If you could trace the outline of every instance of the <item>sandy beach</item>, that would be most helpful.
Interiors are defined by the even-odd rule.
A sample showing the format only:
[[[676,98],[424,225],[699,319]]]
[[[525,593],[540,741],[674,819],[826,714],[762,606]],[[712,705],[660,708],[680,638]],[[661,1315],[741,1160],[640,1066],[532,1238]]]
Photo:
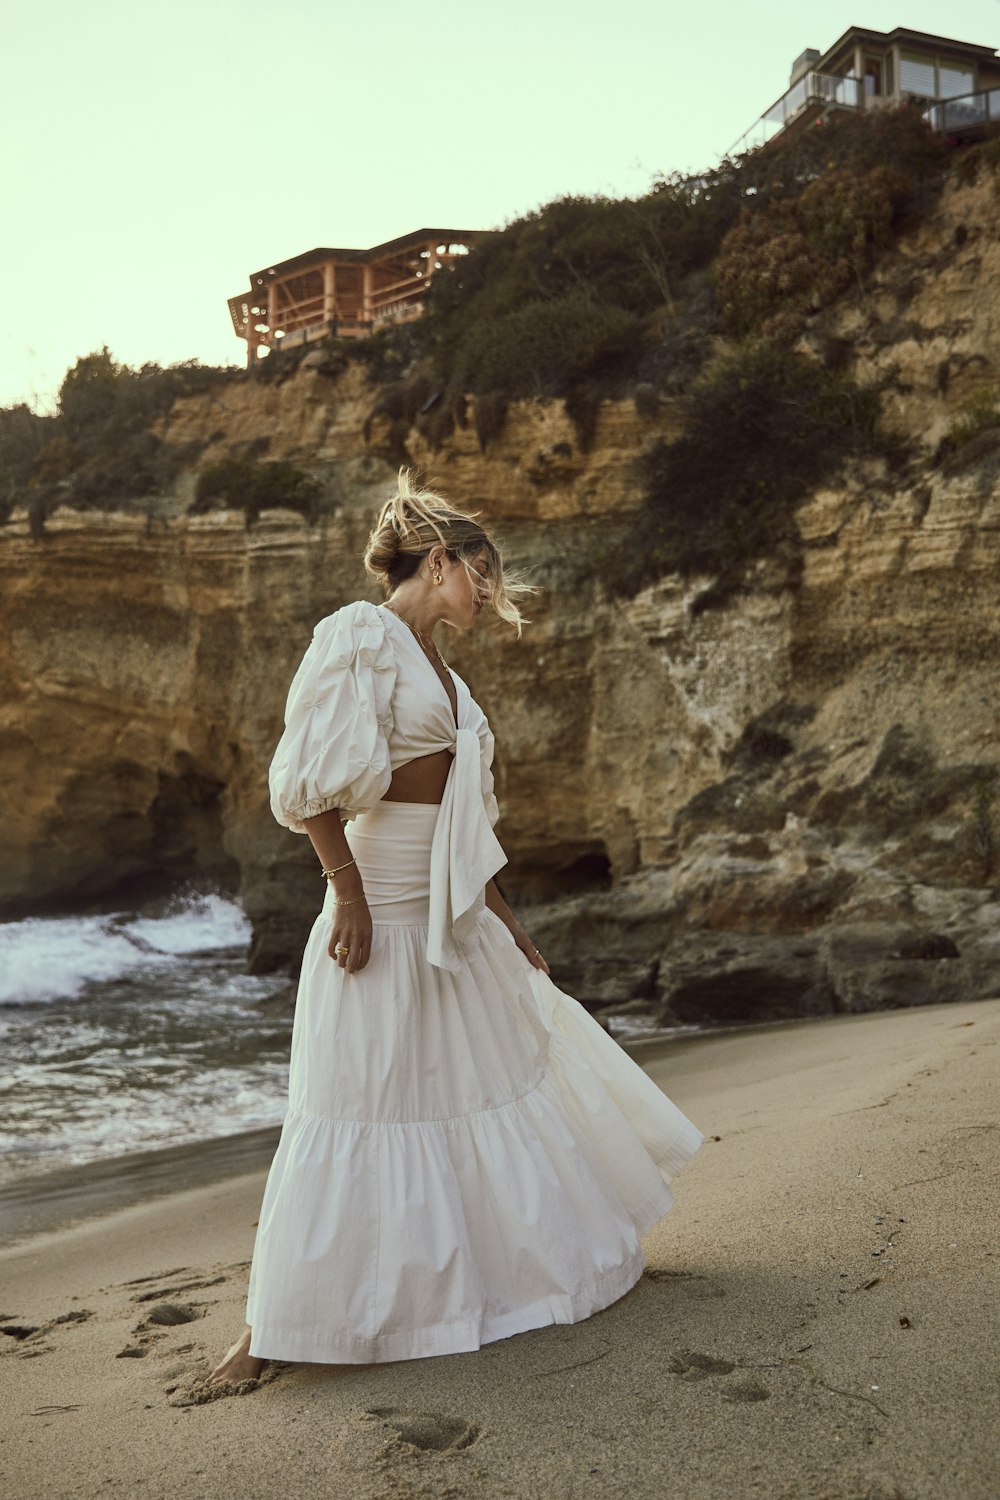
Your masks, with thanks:
[[[261,1169],[107,1211],[74,1226],[32,1235],[0,1251],[0,1374],[5,1419],[0,1462],[13,1492],[30,1497],[120,1495],[151,1500],[230,1493],[299,1497],[677,1497],[682,1500],[753,1496],[784,1500],[993,1500],[1000,1491],[995,1334],[998,1125],[996,1079],[1000,1000],[778,1025],[637,1048],[633,1055],[710,1138],[676,1182],[676,1208],[643,1240],[648,1269],[630,1294],[584,1323],[538,1329],[463,1355],[374,1366],[270,1366],[256,1388],[208,1401],[201,1380],[239,1330],[263,1176]]]

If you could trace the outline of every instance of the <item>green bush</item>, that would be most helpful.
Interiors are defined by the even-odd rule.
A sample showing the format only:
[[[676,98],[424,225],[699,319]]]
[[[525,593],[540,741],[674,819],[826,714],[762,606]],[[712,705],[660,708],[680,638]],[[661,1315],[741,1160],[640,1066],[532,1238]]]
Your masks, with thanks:
[[[712,196],[701,189],[697,180],[676,178],[659,184],[637,201],[574,197],[557,200],[477,243],[468,256],[434,278],[419,328],[422,346],[451,392],[501,390],[509,396],[566,395],[581,378],[621,378],[644,353],[646,319],[665,307],[676,309],[683,277],[712,256],[714,229],[706,233]]]
[[[290,509],[304,516],[312,525],[321,511],[321,487],[314,478],[288,461],[261,461],[246,457],[229,457],[205,468],[198,476],[194,501],[189,508],[189,514],[203,514],[214,509],[237,509],[243,511],[248,525],[253,523],[265,509]]]
[[[145,430],[160,417],[166,415],[176,399],[205,391],[241,372],[200,365],[198,361],[185,361],[164,368],[151,362],[136,369],[116,362],[105,345],[102,350],[80,358],[66,374],[59,392],[60,426],[84,452],[96,452],[120,435]]]
[[[47,516],[59,503],[78,508],[97,508],[162,493],[172,486],[182,466],[195,456],[193,447],[166,444],[151,430],[156,421],[166,415],[177,398],[202,392],[238,373],[189,361],[164,368],[150,363],[136,369],[117,363],[106,347],[79,359],[67,373],[60,388],[57,417],[41,419],[21,406],[0,411],[0,506],[7,514],[19,498],[29,505],[34,535],[41,534]]]
[[[996,387],[982,387],[959,403],[948,433],[938,445],[933,458],[933,464],[953,466],[957,460],[977,458],[983,445],[977,441],[987,434],[994,434],[1000,439],[1000,390]]]
[[[650,322],[669,337],[694,296],[701,297],[704,269],[713,263],[729,233],[741,228],[729,249],[731,287],[722,281],[733,308],[733,326],[756,331],[781,298],[792,292],[800,319],[811,283],[808,256],[820,253],[821,296],[832,297],[867,267],[870,256],[901,226],[929,206],[939,187],[948,148],[913,108],[864,113],[839,113],[824,123],[723,163],[707,173],[659,179],[648,194],[634,200],[574,197],[560,198],[479,241],[469,254],[433,278],[423,319],[411,331],[417,355],[433,357],[442,382],[480,392],[492,386],[514,394],[566,394],[575,381],[574,364],[588,346],[577,330],[579,306],[589,302],[608,323],[633,361],[648,359]],[[561,357],[556,346],[568,323],[572,336]],[[762,257],[766,263],[756,279],[752,265]]]
[[[455,388],[475,394],[496,390],[513,397],[561,395],[583,377],[598,377],[628,361],[630,351],[639,341],[640,325],[636,315],[612,304],[602,304],[577,290],[552,301],[531,301],[487,323],[468,329],[457,352],[451,378]]]
[[[29,476],[39,463],[43,453],[53,440],[58,425],[56,418],[37,415],[24,403],[0,409],[0,523],[6,520],[26,488]]]
[[[718,370],[691,395],[720,325],[749,344],[737,358],[755,370],[742,394],[745,406],[762,381],[756,340],[791,342],[809,314],[864,279],[873,260],[899,230],[928,208],[939,189],[949,148],[913,108],[836,114],[831,119],[695,175],[663,177],[638,199],[561,197],[478,241],[470,252],[434,276],[420,321],[387,327],[368,339],[323,343],[331,375],[348,359],[364,363],[380,391],[368,425],[387,417],[386,451],[403,462],[413,426],[435,447],[470,420],[462,399],[471,394],[480,443],[495,439],[510,399],[537,395],[564,399],[583,449],[592,439],[601,399],[644,391],[645,410],[654,413],[661,392],[691,399],[695,418],[722,376]],[[168,490],[190,454],[162,443],[151,430],[175,399],[247,373],[187,364],[131,369],[116,362],[106,347],[80,359],[64,380],[57,419],[40,419],[18,407],[0,413],[0,515],[23,493],[42,518],[54,503],[100,505]],[[267,480],[277,500],[257,491],[257,470],[227,479],[224,502],[240,504],[252,518],[265,503],[290,503],[307,515],[314,502],[307,489],[272,471]],[[278,353],[254,373],[261,380],[285,380],[313,348]],[[817,398],[818,450],[833,452]],[[743,496],[743,531],[755,534],[755,511]],[[798,397],[774,376],[779,408]],[[828,400],[840,412],[848,387],[830,386]],[[722,489],[735,494],[731,474]]]
[[[912,185],[905,174],[880,163],[862,174],[842,167],[806,183],[794,197],[774,198],[768,206],[746,214],[727,235],[720,248],[715,273],[723,324],[731,334],[796,335],[806,315],[827,305],[851,285],[860,285],[878,252],[891,244],[898,215],[909,200]]]
[[[1000,137],[994,136],[981,142],[964,148],[956,163],[955,174],[960,182],[967,184],[977,181],[981,169],[995,175],[1000,164]]]
[[[717,603],[740,582],[748,562],[796,542],[793,509],[819,481],[830,479],[841,460],[851,453],[889,451],[878,433],[879,393],[769,340],[747,345],[703,375],[685,403],[684,435],[672,443],[656,442],[640,464],[645,503],[636,524],[608,573],[617,591],[631,593],[666,571],[713,574],[720,580],[710,599]]]
[[[426,419],[441,405],[442,389],[425,361],[404,378],[388,381],[379,388],[377,400],[365,420],[363,433],[366,444],[371,444],[374,425],[379,418],[388,420],[389,428],[382,449],[389,461],[395,464],[407,464],[411,461],[405,444],[411,428],[418,425],[427,435],[436,427]]]

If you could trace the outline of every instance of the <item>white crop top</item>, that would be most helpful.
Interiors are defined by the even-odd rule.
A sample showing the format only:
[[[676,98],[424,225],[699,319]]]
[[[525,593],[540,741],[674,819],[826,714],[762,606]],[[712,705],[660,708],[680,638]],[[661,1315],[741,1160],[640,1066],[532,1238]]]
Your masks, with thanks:
[[[454,972],[461,966],[457,946],[472,931],[484,902],[484,885],[507,861],[493,831],[498,815],[491,769],[495,745],[487,719],[463,680],[452,672],[457,694],[457,724],[447,692],[407,626],[386,608],[358,600],[320,621],[290,687],[285,708],[285,728],[268,771],[272,812],[281,825],[304,834],[304,820],[336,807],[347,820],[375,805],[386,794],[393,770],[409,761],[445,749],[454,753],[432,840],[428,960]]]

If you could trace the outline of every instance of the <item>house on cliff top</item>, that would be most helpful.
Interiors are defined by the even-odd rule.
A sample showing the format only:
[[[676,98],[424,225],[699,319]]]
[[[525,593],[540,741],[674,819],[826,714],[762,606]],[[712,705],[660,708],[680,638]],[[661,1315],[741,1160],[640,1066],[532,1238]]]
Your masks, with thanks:
[[[788,88],[730,150],[732,156],[819,121],[837,110],[868,110],[910,102],[919,105],[932,128],[959,137],[975,138],[1000,128],[1000,63],[996,49],[899,27],[887,33],[852,26],[824,53],[807,48],[793,63]]]
[[[249,290],[227,300],[236,334],[247,341],[248,366],[270,355],[272,350],[304,344],[331,335],[353,338],[365,337],[388,323],[408,322],[418,317],[433,274],[467,252],[479,231],[424,228],[368,249],[318,248],[251,274]]]

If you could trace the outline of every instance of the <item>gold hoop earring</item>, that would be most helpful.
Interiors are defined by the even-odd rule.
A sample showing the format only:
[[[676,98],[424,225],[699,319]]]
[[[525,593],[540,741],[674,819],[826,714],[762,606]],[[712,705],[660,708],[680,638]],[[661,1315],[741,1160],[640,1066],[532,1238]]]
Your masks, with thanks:
[[[440,585],[443,583],[443,579],[441,573],[439,572],[433,575],[433,580],[436,585]]]

